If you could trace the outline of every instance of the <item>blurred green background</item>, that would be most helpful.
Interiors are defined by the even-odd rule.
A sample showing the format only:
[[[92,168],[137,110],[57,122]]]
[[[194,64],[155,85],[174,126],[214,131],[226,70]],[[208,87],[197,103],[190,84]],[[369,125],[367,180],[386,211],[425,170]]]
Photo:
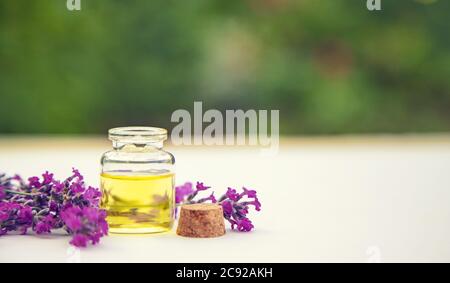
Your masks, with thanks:
[[[0,0],[0,133],[74,133],[104,133],[110,127],[130,125],[152,125],[172,128],[171,113],[178,108],[192,109],[194,100],[203,101],[204,108],[229,109],[280,109],[280,132],[285,135],[308,134],[430,132],[450,132],[450,0],[382,0],[382,11],[372,12],[367,10],[365,0],[160,0],[82,0],[82,12],[68,12],[65,0]]]

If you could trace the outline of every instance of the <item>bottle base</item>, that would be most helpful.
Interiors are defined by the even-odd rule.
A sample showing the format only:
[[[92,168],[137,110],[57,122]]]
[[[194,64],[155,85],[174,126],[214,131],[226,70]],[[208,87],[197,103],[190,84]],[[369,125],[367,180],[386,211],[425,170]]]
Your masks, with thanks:
[[[109,227],[109,233],[112,234],[151,234],[168,232],[172,230],[172,225],[168,226],[159,226],[139,227]]]

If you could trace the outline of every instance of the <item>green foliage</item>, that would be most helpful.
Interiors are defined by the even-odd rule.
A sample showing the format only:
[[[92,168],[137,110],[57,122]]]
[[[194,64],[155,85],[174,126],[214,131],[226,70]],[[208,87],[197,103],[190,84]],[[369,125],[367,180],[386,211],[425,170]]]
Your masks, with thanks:
[[[383,11],[369,12],[361,0],[196,0],[192,1],[152,0],[121,1],[117,0],[82,0],[82,12],[68,12],[64,0],[0,0],[0,133],[102,133],[111,127],[129,125],[154,125],[171,128],[170,114],[178,108],[192,109],[194,100],[203,100],[205,108],[228,109],[279,109],[282,134],[328,134],[382,132],[423,132],[450,131],[450,52],[449,21],[450,1],[443,0],[429,1],[404,0],[382,1]]]

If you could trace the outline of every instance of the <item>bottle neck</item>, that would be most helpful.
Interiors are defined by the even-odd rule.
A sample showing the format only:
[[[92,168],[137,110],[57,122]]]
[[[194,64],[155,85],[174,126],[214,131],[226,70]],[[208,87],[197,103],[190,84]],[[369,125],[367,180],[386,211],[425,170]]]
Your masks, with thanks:
[[[113,146],[115,150],[129,150],[133,151],[150,150],[155,150],[162,149],[163,145],[163,141],[167,139],[167,130],[161,128],[149,127],[124,127],[120,128],[114,128],[109,130],[109,139],[113,142]]]
[[[136,148],[149,149],[155,149],[159,150],[163,148],[163,141],[145,142],[140,143],[136,142],[135,142],[114,141],[113,142],[113,148],[116,150],[121,150],[128,146]]]

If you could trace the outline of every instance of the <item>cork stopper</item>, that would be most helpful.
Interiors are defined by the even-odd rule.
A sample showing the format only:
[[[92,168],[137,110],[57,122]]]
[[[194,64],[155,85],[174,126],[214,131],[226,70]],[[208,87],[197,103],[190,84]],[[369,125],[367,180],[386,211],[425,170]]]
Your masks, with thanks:
[[[191,204],[181,206],[180,216],[177,230],[177,234],[184,237],[207,238],[223,236],[225,233],[225,227],[222,206],[215,204]]]

